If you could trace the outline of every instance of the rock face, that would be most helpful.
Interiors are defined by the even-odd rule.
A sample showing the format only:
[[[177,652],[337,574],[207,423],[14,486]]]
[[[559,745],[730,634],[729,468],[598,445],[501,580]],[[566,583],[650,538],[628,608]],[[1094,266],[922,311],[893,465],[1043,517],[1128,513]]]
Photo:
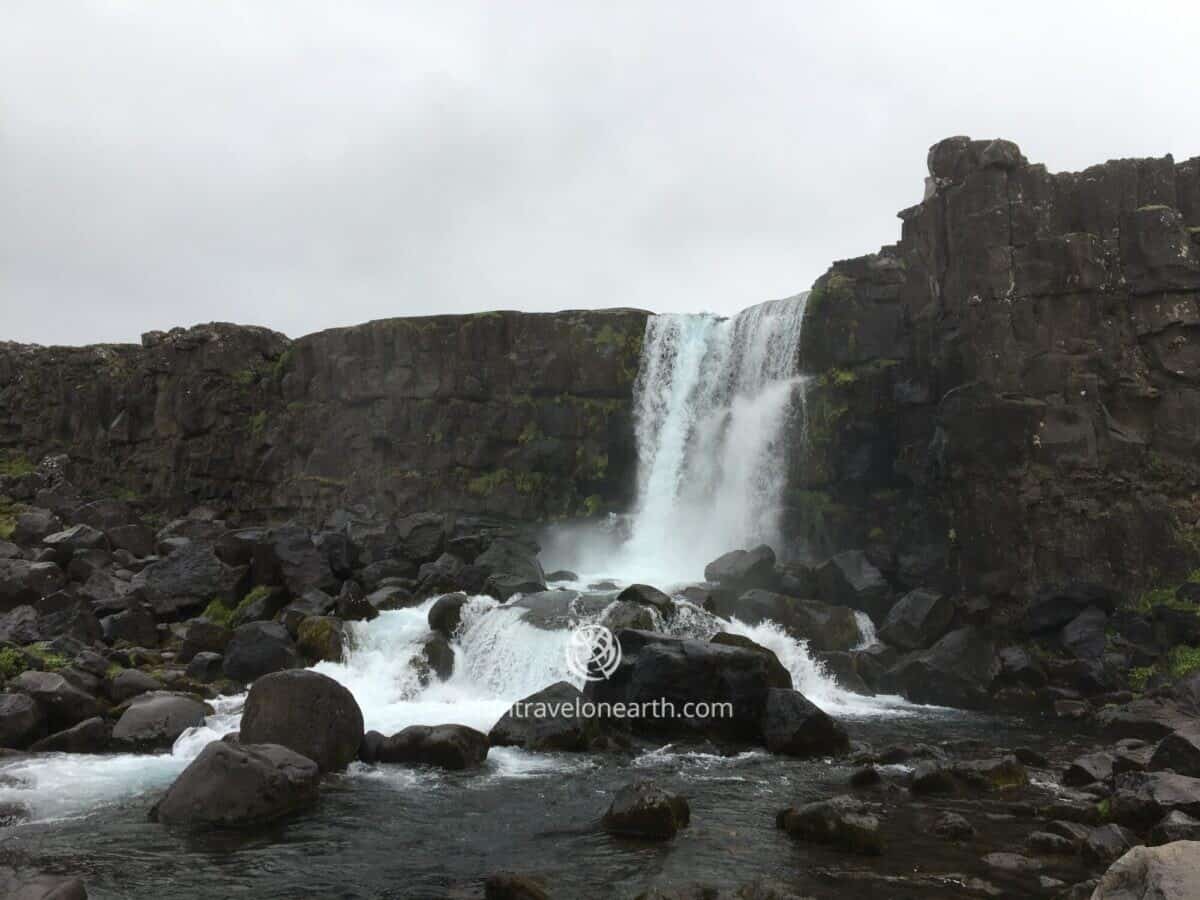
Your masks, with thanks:
[[[507,312],[383,320],[291,339],[267,329],[218,323],[143,335],[142,344],[69,348],[0,344],[0,450],[14,448],[33,460],[64,449],[77,461],[71,479],[82,491],[99,496],[130,490],[165,507],[182,497],[252,514],[268,508],[280,517],[320,518],[335,509],[364,504],[384,515],[415,509],[454,509],[537,519],[622,505],[629,499],[635,460],[630,405],[647,313],[631,310],[534,314]]]
[[[318,796],[320,773],[316,763],[282,746],[267,744],[233,744],[217,740],[207,745],[180,775],[150,812],[151,819],[166,825],[193,827],[244,827],[274,820],[314,804]]]
[[[875,254],[837,263],[817,281],[806,305],[800,357],[814,378],[806,400],[808,442],[794,460],[788,528],[825,553],[872,546],[871,559],[896,583],[1024,600],[1090,583],[1138,591],[1154,576],[1175,583],[1198,562],[1192,531],[1197,516],[1187,488],[1200,474],[1194,439],[1200,416],[1200,305],[1200,201],[1200,160],[1134,159],[1111,161],[1078,173],[1053,174],[1026,160],[1011,142],[954,137],[931,148],[925,200],[901,213],[901,240]]]
[[[322,772],[342,770],[356,758],[364,733],[362,713],[352,694],[331,678],[308,670],[290,670],[261,677],[253,685],[246,700],[240,734],[246,743],[272,743],[284,746],[314,761]]]
[[[1178,841],[1154,848],[1135,847],[1115,862],[1103,876],[1092,895],[1092,900],[1151,900],[1200,896],[1200,841]]]

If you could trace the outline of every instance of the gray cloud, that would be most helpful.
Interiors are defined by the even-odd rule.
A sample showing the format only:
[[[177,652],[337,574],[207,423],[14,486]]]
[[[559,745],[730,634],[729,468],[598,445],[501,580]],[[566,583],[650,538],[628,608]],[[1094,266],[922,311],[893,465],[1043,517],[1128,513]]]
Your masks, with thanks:
[[[629,305],[664,311],[724,311],[805,289],[835,259],[871,251],[899,236],[894,212],[920,199],[926,147],[949,133],[1009,137],[1053,169],[1076,169],[1117,156],[1200,155],[1194,79],[1200,15],[1188,4],[1069,4],[842,3],[834,10],[793,3],[320,3],[309,0],[82,2],[15,0],[5,5],[0,54],[0,338],[53,343],[136,340],[141,331],[216,319],[267,325],[294,335],[380,317],[503,308],[534,310]]]

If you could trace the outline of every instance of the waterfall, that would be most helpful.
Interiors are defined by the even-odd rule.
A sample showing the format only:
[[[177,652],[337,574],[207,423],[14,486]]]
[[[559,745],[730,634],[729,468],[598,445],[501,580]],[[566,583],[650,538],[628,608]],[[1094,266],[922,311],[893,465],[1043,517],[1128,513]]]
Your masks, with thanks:
[[[779,516],[787,469],[786,430],[804,379],[797,375],[800,333],[807,293],[754,306],[727,320],[706,314],[653,316],[648,320],[635,394],[636,435],[638,450],[638,499],[630,535],[617,566],[630,575],[668,583],[700,579],[705,564],[727,550],[765,543],[780,547]]]

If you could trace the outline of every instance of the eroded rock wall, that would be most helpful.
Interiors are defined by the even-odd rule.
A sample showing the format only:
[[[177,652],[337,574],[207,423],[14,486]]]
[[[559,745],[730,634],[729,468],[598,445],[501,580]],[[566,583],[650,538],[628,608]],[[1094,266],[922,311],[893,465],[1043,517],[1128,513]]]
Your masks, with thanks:
[[[902,213],[901,241],[870,256],[838,262],[816,283],[806,311],[802,350],[805,367],[814,377],[808,400],[808,435],[795,464],[790,513],[791,528],[823,553],[865,545],[873,559],[901,584],[937,583],[1000,603],[1092,583],[1127,589],[1178,578],[1198,564],[1200,506],[1200,158],[1177,164],[1172,158],[1112,161],[1078,173],[1055,174],[1027,161],[1012,142],[951,138],[931,148],[925,200]]]
[[[294,339],[262,328],[217,324],[145,335],[142,345],[108,345],[73,348],[0,344],[0,452],[34,461],[49,453],[71,456],[71,480],[89,494],[142,498],[148,505],[186,508],[203,502],[242,519],[299,517],[317,520],[342,507],[384,514],[432,508],[504,515],[520,519],[549,519],[623,505],[630,499],[635,455],[629,406],[647,313],[630,310],[544,314],[497,313],[383,320]]]

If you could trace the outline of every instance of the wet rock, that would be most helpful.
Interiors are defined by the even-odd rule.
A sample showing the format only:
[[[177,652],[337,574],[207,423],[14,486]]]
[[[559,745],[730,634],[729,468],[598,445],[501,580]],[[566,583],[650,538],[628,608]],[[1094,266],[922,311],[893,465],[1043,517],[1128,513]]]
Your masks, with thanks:
[[[1071,840],[1050,832],[1042,831],[1030,833],[1025,845],[1028,852],[1034,855],[1057,855],[1066,856],[1073,855],[1076,851],[1077,847]]]
[[[188,609],[198,609],[219,598],[232,607],[240,596],[238,588],[244,570],[228,567],[218,559],[210,546],[196,544],[179,549],[166,558],[150,565],[134,576],[132,584],[156,615],[164,618],[173,617]]]
[[[110,746],[112,727],[102,718],[96,717],[84,721],[72,727],[36,741],[30,748],[31,752],[93,753],[104,753]]]
[[[19,693],[0,693],[0,747],[22,750],[46,734],[46,717],[40,705],[29,694]]]
[[[252,569],[256,583],[282,585],[292,597],[300,597],[309,589],[315,588],[328,592],[336,591],[339,586],[338,580],[330,568],[328,559],[314,543],[311,532],[303,526],[289,524],[267,530],[254,546],[252,553]]]
[[[254,682],[246,701],[241,726],[241,738],[248,743],[269,743],[280,744],[316,762],[322,772],[342,770],[356,758],[364,733],[362,713],[352,694],[333,679],[309,670],[289,670],[266,675]]]
[[[1154,848],[1136,847],[1127,852],[1108,869],[1098,883],[1091,900],[1154,900],[1172,898],[1200,897],[1200,842],[1180,841]]]
[[[1063,775],[1063,784],[1072,787],[1081,787],[1097,782],[1104,782],[1113,775],[1114,756],[1106,752],[1096,752],[1079,757],[1068,766]]]
[[[466,594],[462,593],[446,595],[438,599],[431,608],[428,617],[429,627],[435,632],[440,634],[448,640],[452,639],[461,624],[462,610],[469,600]]]
[[[292,601],[283,608],[278,615],[278,621],[285,626],[290,634],[295,638],[302,620],[311,616],[324,616],[332,613],[336,603],[335,599],[319,589],[310,589],[300,598]]]
[[[1147,766],[1151,770],[1171,770],[1179,774],[1196,777],[1200,776],[1200,722],[1191,722],[1164,737],[1155,748]]]
[[[310,664],[322,661],[339,662],[343,661],[347,643],[347,635],[341,619],[327,616],[314,616],[304,619],[297,630],[297,650]]]
[[[62,675],[51,672],[27,671],[9,682],[9,691],[28,694],[43,711],[50,732],[60,731],[101,714],[101,706],[97,700],[69,683]]]
[[[262,824],[312,806],[318,798],[320,770],[315,762],[285,747],[277,745],[217,741],[207,745],[188,766],[151,810],[150,819],[166,825],[193,827],[242,827]]]
[[[1115,791],[1110,799],[1111,819],[1134,830],[1148,830],[1169,813],[1177,810],[1193,817],[1200,817],[1200,779],[1168,772],[1130,772],[1115,777]]]
[[[657,627],[654,615],[650,607],[634,602],[623,601],[615,602],[608,607],[600,623],[614,633],[627,629],[653,631]]]
[[[648,607],[656,611],[664,619],[670,618],[674,612],[674,603],[668,595],[654,587],[642,584],[633,584],[621,591],[616,598],[618,601],[633,603]]]
[[[186,677],[201,684],[211,684],[223,678],[223,655],[215,652],[204,651],[196,654],[189,662],[185,671]]]
[[[655,736],[698,734],[711,737],[726,737],[762,743],[763,715],[769,690],[776,687],[791,688],[791,679],[782,682],[777,671],[763,654],[752,650],[628,629],[617,634],[623,653],[619,664],[606,680],[589,682],[584,689],[585,698],[599,702],[648,704],[658,701],[675,716],[639,717],[629,723],[634,732]],[[703,717],[682,715],[688,704],[702,702],[706,704],[731,703],[732,716],[721,715],[709,706],[710,715]]]
[[[1156,741],[1187,724],[1191,717],[1174,702],[1148,698],[1135,700],[1122,705],[1105,707],[1095,715],[1097,725],[1105,736],[1111,739],[1134,738]]]
[[[859,666],[863,657],[858,653],[836,652],[821,652],[816,654],[817,659],[828,673],[842,689],[863,695],[873,695],[873,690],[859,673]],[[876,677],[881,673],[875,672]]]
[[[1018,873],[1036,872],[1043,867],[1043,863],[1019,854],[1008,852],[993,852],[982,857],[982,861],[989,867],[1003,872]]]
[[[40,874],[0,868],[0,894],[8,900],[87,900],[88,894],[83,881],[79,878],[47,874]]]
[[[335,613],[338,618],[344,621],[369,621],[375,619],[380,613],[364,595],[361,588],[355,581],[347,581],[342,587],[335,604]]]
[[[616,794],[610,806],[601,819],[601,826],[609,834],[653,840],[670,840],[681,829],[687,826],[690,820],[690,810],[687,802],[684,798],[660,788],[651,781],[639,780],[623,787]]]
[[[1150,834],[1148,843],[1155,846],[1182,840],[1193,841],[1200,839],[1200,820],[1177,810],[1167,814],[1153,829]]]
[[[880,679],[880,690],[891,693],[901,693],[913,702],[938,704],[964,708],[980,708],[987,704],[990,689],[999,671],[999,665],[993,641],[977,628],[967,627],[950,632],[927,650],[914,653],[904,658]]]
[[[951,812],[946,812],[937,818],[932,825],[933,833],[948,840],[961,841],[972,840],[975,836],[976,830],[964,816]]]
[[[498,538],[489,545],[487,549],[476,558],[475,563],[487,577],[485,592],[501,600],[507,600],[516,593],[529,593],[546,590],[545,575],[533,549],[525,542],[509,538]]]
[[[176,658],[178,662],[187,663],[197,654],[201,652],[223,653],[233,636],[232,630],[220,624],[201,618],[191,620],[185,624],[180,649]]]
[[[422,683],[428,685],[435,675],[437,679],[445,681],[451,677],[454,667],[454,652],[446,638],[439,634],[431,634],[422,641],[419,655],[415,662]]]
[[[208,711],[206,705],[190,695],[160,691],[143,694],[133,699],[114,727],[112,733],[113,742],[130,749],[143,752],[170,748],[178,737],[187,729],[203,725]]]
[[[879,638],[887,643],[905,650],[919,650],[930,646],[945,634],[952,622],[954,613],[954,602],[945,595],[932,590],[917,589],[903,596],[891,609],[879,630]]]
[[[868,855],[877,855],[883,853],[884,843],[877,817],[869,812],[865,804],[849,795],[841,795],[825,800],[791,806],[777,814],[776,825],[792,836],[817,843],[830,844],[847,851]]]
[[[489,747],[487,736],[466,726],[452,724],[436,726],[411,726],[385,739],[379,747],[377,754],[379,762],[429,765],[451,770],[461,770],[481,766],[485,761]]]
[[[762,731],[767,749],[771,752],[800,757],[834,755],[849,751],[849,739],[842,726],[795,690],[773,688],[768,690],[763,716]]]
[[[445,517],[439,513],[425,512],[407,516],[397,521],[397,553],[402,557],[414,563],[418,564],[435,560],[441,553],[445,545],[447,535]]]
[[[122,669],[106,680],[105,693],[113,703],[120,704],[137,696],[149,692],[163,690],[163,685],[161,681],[145,673],[135,669]]]
[[[848,550],[836,555],[818,567],[814,572],[819,594],[826,602],[867,612],[875,622],[883,622],[890,610],[891,596],[889,587],[881,572],[869,561],[865,553],[859,550]]]
[[[910,782],[910,790],[915,794],[948,794],[964,792],[982,792],[1011,789],[1028,783],[1028,776],[1023,766],[1012,756],[960,762],[949,764],[939,761],[924,761],[914,769]]]
[[[881,784],[883,780],[879,771],[874,765],[868,765],[854,771],[849,780],[850,786],[859,789],[875,787]]]
[[[488,737],[491,746],[517,746],[532,751],[545,752],[558,751],[581,752],[590,750],[603,736],[605,729],[600,719],[573,715],[583,702],[583,693],[567,682],[558,682],[517,702],[493,727]]]
[[[735,550],[725,554],[709,563],[705,568],[704,575],[706,581],[727,585],[739,589],[755,587],[772,587],[776,576],[775,569],[776,559],[774,551],[768,545],[762,545],[750,550]]]
[[[550,895],[542,884],[532,876],[509,872],[501,872],[488,876],[484,883],[484,900],[550,900]]]
[[[225,652],[223,663],[225,675],[232,680],[247,683],[271,673],[300,667],[301,660],[286,629],[277,623],[253,622],[236,628]]]
[[[711,643],[747,649],[763,655],[768,667],[771,683],[776,685],[791,684],[791,675],[779,660],[774,651],[762,646],[746,636],[723,632],[719,632],[710,639]]]

